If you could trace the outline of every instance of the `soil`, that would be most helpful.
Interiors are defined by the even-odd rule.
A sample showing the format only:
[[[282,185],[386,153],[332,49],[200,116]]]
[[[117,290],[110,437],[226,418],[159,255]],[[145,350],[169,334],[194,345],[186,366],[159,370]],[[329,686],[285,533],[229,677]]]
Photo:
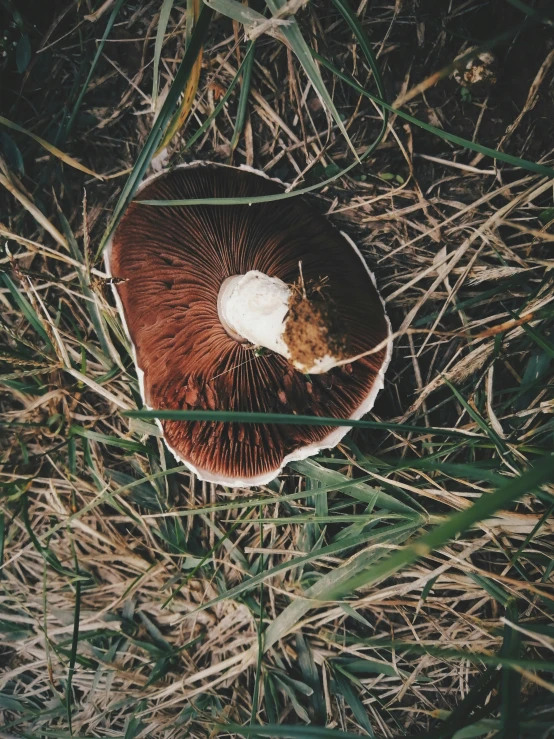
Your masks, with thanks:
[[[348,355],[348,342],[345,336],[337,309],[332,299],[316,286],[305,286],[296,282],[291,291],[289,302],[289,308],[284,335],[284,340],[291,354],[291,358],[294,363],[309,367],[313,365],[315,361],[329,355],[341,359],[346,359]]]

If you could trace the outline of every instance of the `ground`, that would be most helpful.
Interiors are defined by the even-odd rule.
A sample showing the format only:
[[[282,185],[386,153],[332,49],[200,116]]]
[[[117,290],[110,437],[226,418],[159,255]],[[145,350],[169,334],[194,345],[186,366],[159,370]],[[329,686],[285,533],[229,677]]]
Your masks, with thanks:
[[[230,490],[200,482],[169,455],[153,423],[122,415],[140,404],[136,373],[99,251],[110,220],[156,124],[152,105],[153,71],[160,16],[170,9],[160,63],[159,112],[188,44],[185,1],[0,1],[0,240],[0,558],[0,737],[206,737],[213,736],[542,737],[553,736],[553,425],[554,335],[552,320],[554,46],[549,3],[500,0],[361,2],[312,2],[291,7],[304,39],[344,77],[321,65],[322,77],[358,156],[379,141],[362,163],[306,197],[359,245],[376,276],[395,334],[393,358],[370,420],[374,428],[356,428],[334,451],[289,466],[277,481],[256,490]],[[214,119],[208,120],[235,78],[247,48],[243,25],[217,13],[209,18],[193,108],[166,148],[165,163],[206,160],[249,164],[297,188],[319,184],[355,162],[354,153],[275,26],[256,40],[250,83],[240,78]],[[459,54],[491,41],[497,80],[481,89],[462,88],[447,68]],[[383,93],[393,108],[381,140],[382,109],[359,91],[381,96],[358,30],[347,23],[358,18],[383,80]]]

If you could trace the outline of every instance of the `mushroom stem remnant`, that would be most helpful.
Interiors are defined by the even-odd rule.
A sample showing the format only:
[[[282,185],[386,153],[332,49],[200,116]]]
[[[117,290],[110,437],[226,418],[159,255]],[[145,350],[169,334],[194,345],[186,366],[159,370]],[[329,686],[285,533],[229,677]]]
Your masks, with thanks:
[[[287,359],[294,368],[306,374],[322,374],[348,361],[344,353],[344,340],[340,335],[340,328],[334,330],[328,311],[322,310],[321,301],[311,301],[304,288],[301,293],[278,278],[272,277],[256,270],[250,270],[246,274],[229,277],[223,282],[218,295],[218,316],[228,335],[242,343],[246,341],[277,353]]]

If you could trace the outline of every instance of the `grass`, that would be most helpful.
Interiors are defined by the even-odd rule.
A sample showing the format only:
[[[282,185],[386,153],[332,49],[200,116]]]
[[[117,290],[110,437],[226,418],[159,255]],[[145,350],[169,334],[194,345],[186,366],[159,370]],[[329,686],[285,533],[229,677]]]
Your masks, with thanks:
[[[289,5],[277,0],[250,8],[225,0],[199,7],[192,1],[64,2],[40,9],[0,0],[0,16],[12,44],[0,68],[5,93],[0,120],[0,303],[0,737],[300,737],[549,737],[554,723],[554,516],[554,358],[552,260],[554,163],[548,133],[554,110],[549,16],[539,3],[430,3],[428,7],[346,2]],[[376,274],[397,336],[392,363],[376,407],[335,450],[289,466],[277,481],[253,491],[230,490],[199,482],[165,450],[151,412],[141,411],[136,374],[100,261],[102,249],[149,167],[198,159],[254,165],[291,184],[289,198],[304,193],[358,243]],[[498,84],[483,93],[463,93],[445,71],[472,45],[495,49],[501,61]],[[241,420],[291,423],[287,417]],[[167,131],[176,131],[161,155]]]

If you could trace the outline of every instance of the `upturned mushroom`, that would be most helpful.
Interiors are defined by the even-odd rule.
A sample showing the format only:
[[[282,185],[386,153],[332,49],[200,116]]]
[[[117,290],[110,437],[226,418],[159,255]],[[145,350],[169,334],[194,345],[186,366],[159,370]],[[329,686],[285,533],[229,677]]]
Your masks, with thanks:
[[[132,346],[144,405],[152,409],[205,410],[282,413],[358,419],[370,410],[382,385],[391,350],[390,326],[373,277],[356,245],[304,200],[297,197],[250,205],[198,205],[158,207],[132,202],[106,250],[106,269],[113,278],[116,303]],[[163,420],[160,424],[168,449],[201,479],[231,487],[265,484],[277,476],[285,465],[336,445],[350,428],[253,423]],[[278,194],[284,190],[282,184],[250,169],[195,162],[154,176],[141,185],[139,200],[165,200],[244,197]]]
[[[498,61],[495,55],[489,51],[485,51],[477,54],[465,62],[460,68],[456,68],[452,74],[453,77],[458,84],[471,95],[477,97],[489,94],[492,88],[497,82]],[[476,51],[476,47],[470,47],[457,57],[455,61],[458,62],[463,57]]]

